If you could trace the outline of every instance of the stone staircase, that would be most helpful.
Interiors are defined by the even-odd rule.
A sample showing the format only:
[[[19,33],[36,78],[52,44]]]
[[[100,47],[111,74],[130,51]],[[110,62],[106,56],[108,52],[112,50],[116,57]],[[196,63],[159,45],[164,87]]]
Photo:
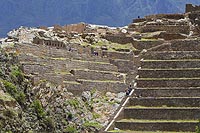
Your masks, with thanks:
[[[189,47],[190,45],[186,46],[184,42],[180,42],[179,45],[177,42],[174,44],[178,44],[178,48],[170,44],[169,46],[165,46],[164,51],[161,47],[159,50],[149,51],[142,56],[141,62],[141,66],[138,70],[137,85],[132,95],[128,99],[128,101],[121,112],[115,120],[115,122],[110,128],[110,132],[125,132],[131,132],[135,133],[140,132],[195,132],[197,126],[199,126],[200,112],[200,54],[199,50],[200,44],[195,45],[198,49]],[[113,130],[114,128],[118,130]]]

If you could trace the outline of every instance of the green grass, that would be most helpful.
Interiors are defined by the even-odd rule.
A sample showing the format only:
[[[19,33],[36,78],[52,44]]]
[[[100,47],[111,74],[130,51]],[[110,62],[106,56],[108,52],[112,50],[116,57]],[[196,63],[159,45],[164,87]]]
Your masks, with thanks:
[[[149,122],[154,123],[159,123],[157,122],[162,123],[170,122],[181,123],[179,122],[188,123],[193,122],[197,123],[200,121],[196,120],[147,120],[133,119],[123,119],[118,121],[119,122],[132,122],[147,123],[151,123]]]
[[[103,82],[108,83],[123,83],[123,82],[111,80],[90,80],[82,79],[78,79],[78,81],[89,82],[94,82],[105,83]]]
[[[0,99],[4,101],[15,101],[15,99],[11,96],[9,94],[3,93],[4,94],[0,93]]]
[[[165,106],[157,107],[149,107],[143,106],[137,105],[139,106],[130,106],[125,108],[128,109],[200,109],[200,107],[169,107]]]
[[[179,71],[192,70],[200,70],[200,68],[166,68],[168,69],[164,68],[154,68],[156,69],[150,68],[143,68],[138,70],[148,70],[157,71],[161,71],[165,70],[165,71],[169,70],[172,71],[170,70],[175,71],[181,70]]]
[[[104,62],[100,62],[92,61],[82,60],[78,60],[72,59],[71,61],[81,62],[85,63],[89,63],[100,64],[109,64],[111,63]]]
[[[151,39],[145,38],[141,38],[140,42],[141,41],[158,41],[158,39]]]
[[[75,81],[63,81],[63,83],[70,84],[76,84],[78,85],[81,84]]]
[[[165,132],[161,131],[138,131],[124,130],[112,130],[107,132],[114,133],[194,133],[192,132],[175,132],[163,131]]]
[[[167,60],[152,60],[148,59],[150,60],[140,60],[143,62],[176,62],[189,61],[200,61],[200,59],[181,59]]]
[[[88,127],[94,127],[99,129],[102,128],[102,124],[101,126],[100,124],[96,122],[87,121],[82,125],[87,128]]]
[[[196,77],[198,78],[139,78],[136,80],[144,80],[148,81],[155,80],[157,81],[162,80],[200,80],[200,77]]]

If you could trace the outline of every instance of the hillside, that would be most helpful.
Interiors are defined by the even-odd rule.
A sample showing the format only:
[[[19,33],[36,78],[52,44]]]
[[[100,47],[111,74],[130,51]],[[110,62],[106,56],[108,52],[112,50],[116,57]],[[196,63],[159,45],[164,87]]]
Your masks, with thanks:
[[[5,36],[7,32],[14,28],[17,28],[22,25],[25,26],[32,26],[30,27],[44,25],[50,26],[54,24],[61,24],[61,25],[73,23],[82,22],[107,25],[112,26],[121,26],[126,25],[132,21],[132,19],[138,16],[144,16],[149,14],[166,13],[180,13],[184,12],[184,8],[186,3],[200,4],[200,0],[175,0],[177,1],[171,0],[108,0],[110,1],[104,0],[74,0],[70,1],[60,0],[54,1],[56,0],[47,0],[49,1],[41,0],[29,0],[27,3],[27,0],[20,0],[16,1],[12,0],[1,0],[0,5],[0,13],[1,11],[0,18],[1,22],[0,23],[0,37]]]

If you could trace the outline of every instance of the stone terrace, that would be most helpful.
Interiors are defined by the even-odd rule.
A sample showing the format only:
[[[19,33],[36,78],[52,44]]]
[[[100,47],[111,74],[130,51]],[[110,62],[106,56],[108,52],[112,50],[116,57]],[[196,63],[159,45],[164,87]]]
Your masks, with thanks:
[[[109,53],[109,52],[104,53],[104,55],[96,56],[86,53],[79,53],[79,51],[70,51],[64,48],[59,49],[55,47],[43,45],[35,44],[18,44],[14,47],[16,48],[16,53],[19,55],[18,58],[21,63],[24,73],[32,78],[33,84],[37,84],[45,80],[52,82],[52,83],[62,85],[66,87],[68,91],[74,92],[76,94],[80,94],[82,91],[87,90],[95,89],[103,91],[120,92],[125,90],[127,83],[132,81],[131,79],[136,77],[136,72],[131,72],[132,68],[135,66],[133,60],[132,62],[134,56],[126,53],[114,52]],[[120,71],[128,62],[132,63],[127,67],[126,71]],[[120,62],[116,60],[121,60]],[[103,57],[106,56],[106,58]]]
[[[196,127],[199,125],[200,114],[200,110],[199,106],[200,102],[200,76],[199,72],[200,56],[199,52],[200,44],[198,40],[186,40],[184,41],[179,40],[170,42],[166,45],[161,45],[158,47],[148,51],[142,55],[141,66],[138,71],[137,85],[132,95],[128,98],[128,102],[127,102],[122,111],[115,121],[115,125],[111,126],[111,131],[113,126],[121,130],[119,132],[195,132]],[[192,47],[193,44],[196,47]]]

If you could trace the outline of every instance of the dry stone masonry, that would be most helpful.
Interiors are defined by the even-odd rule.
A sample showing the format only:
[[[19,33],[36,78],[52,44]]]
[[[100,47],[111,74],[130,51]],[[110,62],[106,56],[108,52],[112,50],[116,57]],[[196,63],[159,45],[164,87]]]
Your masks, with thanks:
[[[182,14],[163,14],[151,15],[140,18],[134,19],[132,23],[127,26],[118,28],[81,23],[63,26],[55,25],[52,27],[45,27],[33,28],[21,27],[8,33],[8,37],[0,40],[1,47],[6,49],[6,51],[14,53],[17,57],[15,60],[19,62],[25,77],[31,80],[34,87],[46,81],[50,82],[56,86],[61,86],[57,88],[62,92],[71,92],[75,95],[84,95],[84,100],[88,98],[87,93],[96,90],[107,95],[114,93],[124,94],[129,84],[133,89],[128,97],[124,99],[115,115],[110,120],[110,125],[107,121],[108,126],[104,132],[109,132],[113,130],[117,132],[143,132],[148,131],[157,132],[195,132],[195,128],[199,126],[200,112],[200,95],[199,91],[200,87],[200,27],[200,13],[199,6],[193,6],[189,4],[186,7],[186,13]],[[15,106],[16,103],[11,99],[4,104]],[[47,99],[42,98],[42,103],[48,105]],[[37,86],[33,91],[43,92]],[[48,94],[44,94],[46,98]]]

